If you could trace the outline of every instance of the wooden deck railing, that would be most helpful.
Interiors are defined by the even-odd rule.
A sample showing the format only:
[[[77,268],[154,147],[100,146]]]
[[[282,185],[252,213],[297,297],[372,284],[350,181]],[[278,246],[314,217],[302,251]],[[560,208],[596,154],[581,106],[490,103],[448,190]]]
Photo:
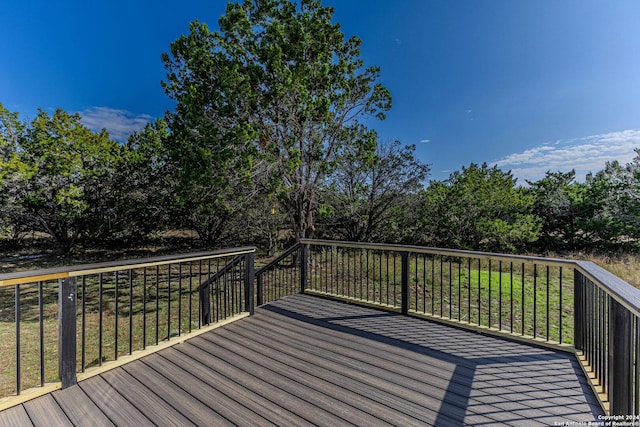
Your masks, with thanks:
[[[640,291],[614,275],[593,263],[578,261],[575,264],[575,292],[574,296],[575,320],[575,348],[583,364],[589,367],[589,371],[594,378],[600,391],[606,395],[611,403],[611,413],[619,415],[640,415]]]
[[[280,258],[257,272],[258,294],[271,294],[269,299],[258,299],[259,303],[302,291],[396,311],[409,315],[426,316],[440,321],[551,346],[576,353],[605,407],[613,415],[640,415],[640,291],[593,263],[578,261],[410,246],[314,240],[304,239]]]
[[[12,394],[19,395],[26,388],[38,387],[63,388],[76,383],[78,373],[130,356],[141,350],[177,339],[243,312],[252,313],[254,305],[253,276],[255,247],[234,249],[51,269],[5,274],[0,275],[0,310],[2,320],[0,356],[3,362],[0,397]],[[13,323],[15,327],[10,329],[6,326]]]
[[[3,379],[2,384],[14,383],[12,390],[2,390],[2,394],[20,394],[25,387],[51,385],[62,388],[74,383],[80,372],[178,337],[241,313],[252,314],[255,301],[258,306],[286,295],[306,292],[382,308],[503,335],[576,352],[609,414],[634,415],[640,414],[640,291],[591,262],[409,246],[304,239],[260,270],[254,271],[254,248],[241,248],[203,253],[0,275],[0,315],[3,321],[1,355],[14,381]],[[12,332],[5,326],[14,323]]]

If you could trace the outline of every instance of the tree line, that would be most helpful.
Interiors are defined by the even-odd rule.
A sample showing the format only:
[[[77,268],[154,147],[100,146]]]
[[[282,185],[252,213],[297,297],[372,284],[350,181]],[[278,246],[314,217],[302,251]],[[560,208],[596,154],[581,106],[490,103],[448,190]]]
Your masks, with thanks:
[[[415,147],[396,141],[380,141],[375,131],[365,124],[383,119],[393,103],[389,91],[379,82],[380,68],[365,66],[360,56],[360,38],[346,38],[333,18],[333,9],[315,0],[302,0],[298,5],[286,0],[230,2],[214,33],[204,23],[192,21],[189,33],[178,38],[162,56],[167,75],[161,85],[176,107],[122,143],[112,140],[106,130],[95,132],[83,125],[81,116],[58,109],[51,114],[41,109],[29,123],[0,104],[0,238],[5,245],[19,246],[24,238],[36,232],[49,235],[60,252],[67,253],[79,244],[133,246],[146,242],[150,235],[177,229],[195,230],[203,247],[252,243],[271,250],[305,236],[364,241],[393,242],[506,252],[531,251],[632,250],[637,248],[640,212],[640,159],[624,166],[614,161],[582,183],[575,180],[575,172],[548,172],[544,178],[521,187],[510,172],[485,165],[471,164],[442,181],[429,181],[429,166],[415,158]]]
[[[269,164],[262,161],[243,169],[233,155],[225,160],[233,164],[223,176],[211,176],[225,171],[216,168],[217,163],[186,166],[201,161],[196,153],[171,152],[172,135],[164,119],[148,124],[145,129],[130,136],[125,144],[111,140],[105,131],[93,132],[81,124],[81,117],[58,109],[52,116],[43,110],[28,124],[0,105],[0,237],[6,246],[19,246],[24,238],[36,231],[50,236],[61,253],[71,251],[76,244],[130,246],[144,244],[152,233],[184,228],[195,230],[203,247],[251,243],[271,250],[298,239],[282,188],[267,180]],[[574,172],[547,172],[544,178],[521,187],[513,175],[494,166],[471,164],[442,181],[429,180],[429,166],[415,158],[415,146],[379,141],[371,153],[364,157],[357,146],[349,146],[324,177],[315,184],[315,200],[309,203],[313,221],[309,236],[356,241],[392,242],[500,252],[637,251],[640,234],[640,154],[626,166],[614,161],[597,173],[588,175],[585,182],[576,182]]]

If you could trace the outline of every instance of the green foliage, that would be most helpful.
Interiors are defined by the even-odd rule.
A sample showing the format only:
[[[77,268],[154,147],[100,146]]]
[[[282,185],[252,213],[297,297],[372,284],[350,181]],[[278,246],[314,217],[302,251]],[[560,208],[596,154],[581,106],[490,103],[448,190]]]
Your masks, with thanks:
[[[604,249],[637,248],[640,235],[640,150],[636,149],[636,156],[632,162],[623,166],[616,161],[607,163],[604,170],[600,171],[594,175],[587,175],[587,190],[585,194],[585,204],[589,215],[586,219],[587,223],[585,227],[593,237],[593,245]]]
[[[534,212],[540,219],[542,223],[542,235],[538,242],[539,247],[543,250],[574,250],[582,248],[590,241],[586,221],[589,215],[586,209],[585,198],[587,185],[574,182],[575,176],[575,170],[566,173],[560,172],[547,172],[544,178],[535,182],[529,182],[531,194],[535,197]]]
[[[323,209],[324,215],[320,217],[334,237],[352,241],[398,242],[407,240],[414,230],[416,221],[413,215],[417,210],[414,206],[430,168],[414,157],[415,146],[402,146],[398,140],[391,143],[380,143],[374,153],[364,152],[358,146],[348,150],[338,163],[334,174],[323,189]]]
[[[380,71],[375,67],[364,69],[359,50],[361,41],[355,37],[345,40],[338,24],[332,22],[333,9],[321,5],[319,1],[305,0],[298,5],[286,0],[258,1],[245,0],[241,3],[230,3],[219,21],[220,32],[211,33],[206,25],[196,21],[191,24],[189,35],[181,37],[171,45],[171,52],[163,57],[168,72],[164,91],[178,102],[175,114],[169,114],[169,125],[177,143],[171,151],[173,158],[205,159],[207,164],[197,170],[209,179],[189,180],[190,197],[196,196],[200,206],[206,205],[199,195],[217,192],[210,205],[220,219],[240,208],[236,191],[225,191],[225,182],[239,182],[239,176],[230,176],[226,171],[243,171],[243,178],[250,176],[256,159],[268,165],[257,170],[268,174],[267,189],[276,194],[298,238],[312,231],[317,203],[317,189],[322,181],[335,167],[335,163],[342,150],[357,141],[374,148],[375,136],[358,123],[356,119],[369,115],[384,119],[384,111],[390,108],[390,95],[382,85],[375,83]],[[219,171],[215,175],[205,172],[209,169]],[[194,149],[195,156],[188,155]]]
[[[21,140],[24,136],[25,124],[19,120],[19,116],[17,112],[11,112],[0,103],[0,238],[7,238],[14,242],[19,240],[28,230],[28,226],[25,222],[22,206],[16,202],[10,191],[14,183],[15,178],[12,173],[14,170],[19,171],[21,166],[17,158],[17,154]]]
[[[119,241],[128,244],[165,229],[193,228],[205,244],[259,243],[271,251],[284,239],[311,237],[316,229],[322,237],[364,241],[423,243],[436,246],[508,252],[536,249],[540,251],[637,249],[640,236],[640,155],[626,166],[614,161],[582,183],[575,182],[575,172],[550,172],[527,188],[519,187],[510,172],[473,163],[441,182],[433,181],[424,189],[429,168],[414,158],[415,146],[402,147],[399,143],[379,144],[376,132],[363,125],[365,118],[383,119],[391,106],[391,94],[379,81],[379,67],[366,67],[360,56],[361,40],[354,36],[347,39],[333,19],[334,9],[314,0],[246,0],[228,5],[215,33],[200,21],[191,22],[188,34],[177,38],[162,57],[167,73],[162,85],[167,95],[177,102],[174,111],[130,137],[125,146],[111,141],[106,131],[94,133],[81,124],[80,117],[57,109],[53,117],[41,110],[30,124],[0,104],[0,239],[16,241],[33,230],[51,235],[62,252],[69,251],[81,237],[94,242]]]
[[[510,172],[503,172],[495,166],[490,168],[485,164],[479,166],[473,163],[468,167],[463,167],[461,172],[455,172],[444,182],[432,182],[424,192],[422,221],[422,228],[425,242],[435,246],[505,252],[514,252],[527,247],[538,239],[540,231],[540,222],[531,212],[533,198],[521,188],[516,187],[516,181]]]
[[[164,145],[169,136],[168,128],[164,120],[159,119],[152,123],[148,123],[144,129],[131,135],[126,144],[120,147],[120,158],[119,167],[114,172],[113,179],[115,186],[110,206],[105,212],[105,220],[97,224],[99,228],[92,230],[92,237],[101,241],[111,241],[130,242],[143,240],[152,232],[165,230],[169,224],[173,195],[176,189],[175,176]]]
[[[19,119],[19,114],[16,112],[11,112],[0,103],[0,160],[5,161],[10,161],[12,157],[16,152],[23,134],[25,126]]]
[[[107,208],[107,202],[113,189],[111,183],[119,152],[117,143],[110,140],[106,132],[94,133],[81,124],[79,115],[71,115],[59,109],[52,117],[42,109],[17,139],[17,147],[10,160],[5,160],[2,165],[5,200],[16,209],[20,224],[27,224],[31,230],[40,231],[50,235],[62,252],[69,252],[81,234],[89,230],[94,223],[101,221],[101,215]]]
[[[203,242],[210,244],[220,237],[229,219],[245,205],[248,194],[244,189],[250,188],[253,153],[250,138],[252,131],[241,108],[243,102],[248,100],[245,79],[231,59],[220,53],[216,34],[210,32],[207,26],[196,21],[190,25],[190,34],[180,38],[171,44],[171,55],[164,54],[163,59],[168,70],[167,81],[162,83],[166,93],[177,101],[176,112],[167,112],[167,123],[171,134],[162,141],[177,181],[173,204],[173,218],[180,220],[177,224],[195,229]]]

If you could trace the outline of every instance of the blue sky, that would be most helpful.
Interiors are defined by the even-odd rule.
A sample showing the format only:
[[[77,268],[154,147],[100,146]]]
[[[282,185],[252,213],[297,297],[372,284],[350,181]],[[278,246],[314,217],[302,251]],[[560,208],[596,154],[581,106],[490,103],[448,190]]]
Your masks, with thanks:
[[[382,139],[417,145],[417,156],[432,167],[431,179],[441,180],[470,162],[496,164],[504,170],[512,170],[520,183],[541,178],[546,170],[575,170],[581,180],[588,171],[598,172],[608,160],[630,161],[640,144],[640,4],[635,0],[323,0],[336,8],[335,18],[347,36],[356,35],[363,39],[362,54],[365,64],[381,66],[381,82],[391,90],[394,105],[385,122],[370,121]],[[26,120],[34,117],[38,107],[51,111],[58,107],[83,115],[85,123],[94,129],[107,128],[114,138],[122,139],[174,106],[159,85],[166,75],[160,56],[179,35],[187,32],[189,22],[198,19],[217,29],[217,18],[224,13],[226,0],[192,0],[176,2],[142,0],[50,1],[24,0],[4,3],[0,11],[0,102]]]

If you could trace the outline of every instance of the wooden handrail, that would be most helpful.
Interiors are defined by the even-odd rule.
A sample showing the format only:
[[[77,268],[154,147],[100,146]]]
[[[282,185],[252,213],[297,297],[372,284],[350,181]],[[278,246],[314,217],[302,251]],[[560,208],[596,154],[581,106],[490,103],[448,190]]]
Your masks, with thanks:
[[[194,253],[169,255],[138,259],[97,263],[37,270],[16,272],[0,274],[0,287],[50,280],[62,279],[86,275],[111,272],[121,270],[124,266],[128,269],[148,267],[173,263],[177,261],[187,262],[219,257],[226,256],[240,255],[250,253],[255,253],[256,248],[251,246]]]

